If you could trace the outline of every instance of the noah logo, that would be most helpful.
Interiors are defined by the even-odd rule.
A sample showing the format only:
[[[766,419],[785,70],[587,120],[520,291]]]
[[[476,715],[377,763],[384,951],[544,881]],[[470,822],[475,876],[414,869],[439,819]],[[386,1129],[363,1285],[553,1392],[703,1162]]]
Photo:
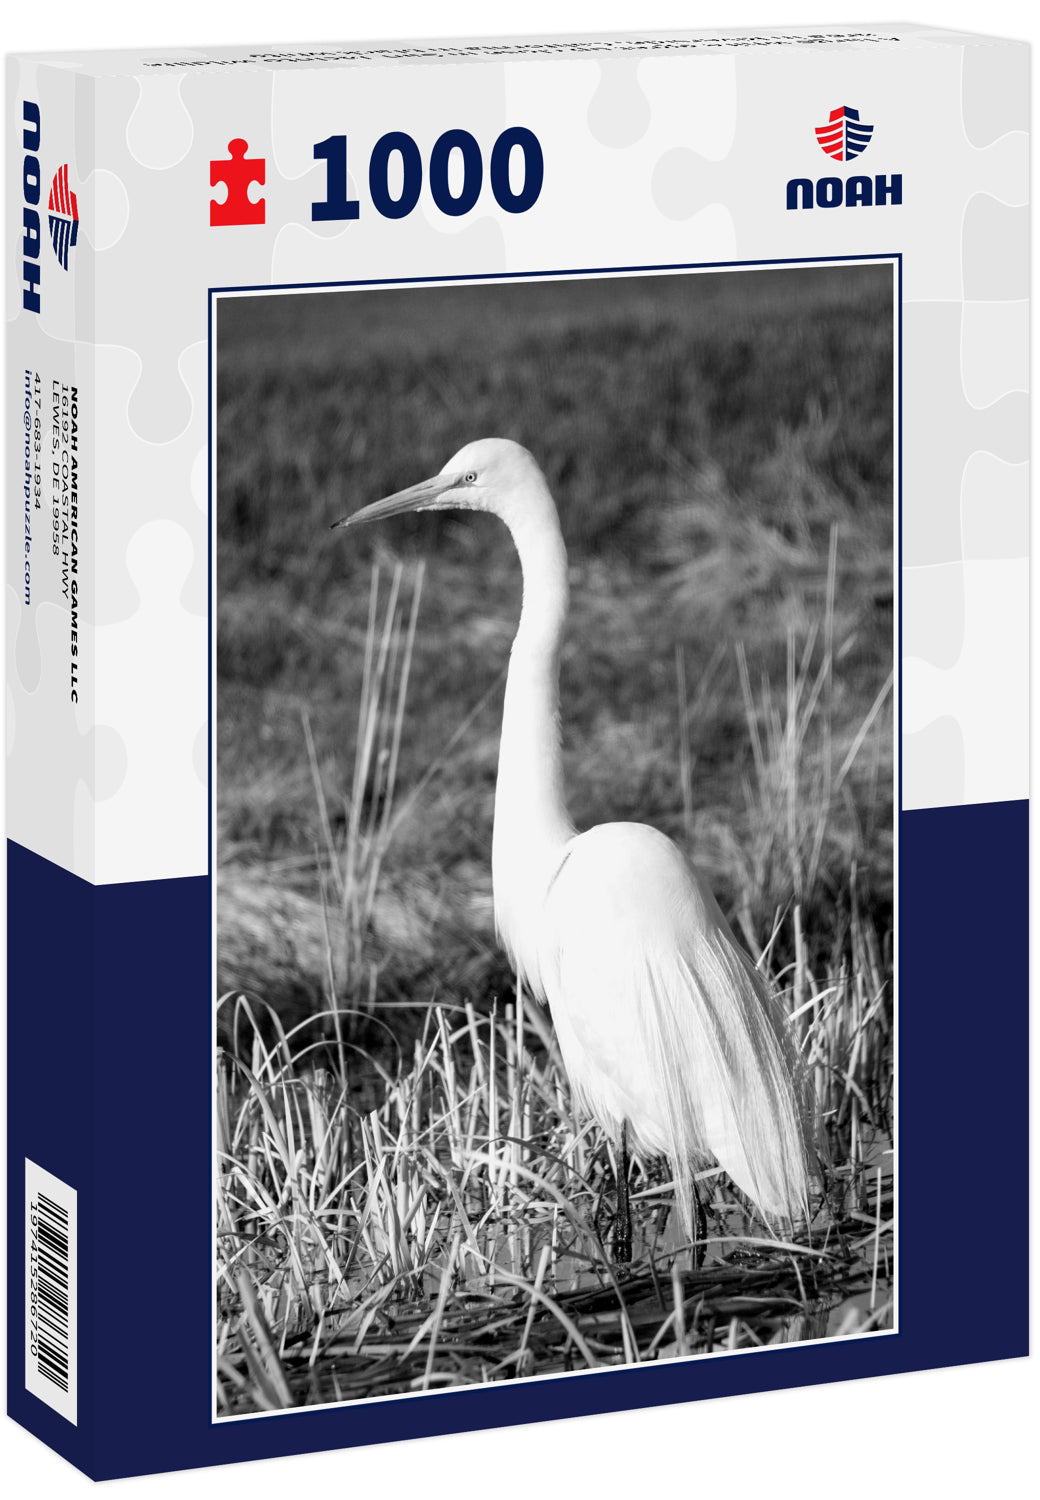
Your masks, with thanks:
[[[68,164],[63,164],[54,175],[48,200],[49,224],[52,246],[62,268],[67,271],[70,251],[77,243],[79,220],[77,196],[69,187]]]
[[[788,210],[843,207],[850,208],[901,205],[903,201],[902,173],[855,174],[846,178],[834,175],[819,178],[795,177],[786,183],[786,206]],[[871,143],[875,126],[862,122],[858,109],[845,105],[831,109],[826,124],[813,127],[819,148],[836,163],[845,164],[858,158]]]
[[[874,127],[860,122],[859,110],[846,106],[842,106],[831,110],[828,123],[815,129],[816,136],[823,152],[838,162],[848,162],[862,153],[870,142]]]
[[[39,156],[41,137],[41,119],[39,107],[35,102],[24,99],[22,139],[23,153],[22,266],[22,305],[25,310],[39,314],[41,309],[41,271],[40,262],[41,242],[39,206],[41,191],[41,170]]]

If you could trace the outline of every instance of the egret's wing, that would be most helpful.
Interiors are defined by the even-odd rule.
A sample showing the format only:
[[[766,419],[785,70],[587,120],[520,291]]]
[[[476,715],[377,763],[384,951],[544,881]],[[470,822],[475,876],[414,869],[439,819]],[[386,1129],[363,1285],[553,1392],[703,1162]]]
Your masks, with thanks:
[[[765,982],[735,941],[714,900],[671,840],[643,825],[611,823],[575,838],[547,896],[546,908],[556,947],[548,993],[568,1073],[579,1097],[608,1125],[627,1118],[643,1149],[669,1155],[688,1202],[690,1168],[712,1156],[765,1213],[787,1216],[800,1214],[806,1201],[804,1114],[797,1062],[781,1013]]]

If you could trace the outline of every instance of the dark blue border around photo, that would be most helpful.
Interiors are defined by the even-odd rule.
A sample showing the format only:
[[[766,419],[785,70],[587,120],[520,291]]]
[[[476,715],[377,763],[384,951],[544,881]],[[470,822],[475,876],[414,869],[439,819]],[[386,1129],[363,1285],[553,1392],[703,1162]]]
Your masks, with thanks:
[[[899,813],[897,1238],[898,1332],[677,1361],[230,1420],[214,1420],[212,1328],[214,1290],[212,1168],[213,1025],[211,876],[94,887],[14,843],[8,842],[9,963],[8,1310],[9,1414],[94,1478],[101,1479],[732,1395],[1025,1355],[1028,1349],[1028,802],[1014,801]],[[26,1156],[76,1189],[79,1195],[80,1421],[75,1428],[24,1389],[24,1247],[21,1237]],[[901,309],[901,258],[879,255],[693,266],[651,266],[337,284],[369,286],[687,271],[876,260],[894,263]],[[965,1313],[965,1293],[989,1211],[999,1213],[996,1295]],[[213,289],[209,309],[212,352],[214,297],[222,291],[322,290],[310,286]],[[163,1139],[171,1101],[176,1101],[177,1147]],[[896,472],[902,475],[900,414]]]

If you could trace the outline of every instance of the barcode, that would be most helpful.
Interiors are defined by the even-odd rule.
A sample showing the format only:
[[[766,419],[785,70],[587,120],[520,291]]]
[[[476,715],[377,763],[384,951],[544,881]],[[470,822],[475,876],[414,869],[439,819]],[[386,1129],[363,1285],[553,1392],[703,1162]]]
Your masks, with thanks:
[[[38,1328],[36,1357],[38,1370],[63,1391],[68,1392],[69,1364],[69,1214],[42,1191],[37,1199],[37,1308]]]
[[[76,1192],[62,1181],[26,1159],[26,1388],[74,1424],[76,1420]]]

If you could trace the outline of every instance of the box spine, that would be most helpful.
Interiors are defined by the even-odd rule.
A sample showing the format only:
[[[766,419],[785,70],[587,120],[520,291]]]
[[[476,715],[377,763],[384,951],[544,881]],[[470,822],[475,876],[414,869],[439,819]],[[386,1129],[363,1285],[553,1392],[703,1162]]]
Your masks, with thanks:
[[[90,198],[94,81],[74,71],[23,58],[9,58],[6,95],[7,203],[7,578],[8,1086],[9,1288],[8,1402],[10,1415],[81,1468],[90,1469],[93,1406],[91,1297],[94,1062],[93,1058],[93,811],[92,696],[83,668],[85,633],[80,603],[91,594],[83,512],[90,485],[87,433],[93,351],[82,330],[91,328],[92,250],[79,225]]]

